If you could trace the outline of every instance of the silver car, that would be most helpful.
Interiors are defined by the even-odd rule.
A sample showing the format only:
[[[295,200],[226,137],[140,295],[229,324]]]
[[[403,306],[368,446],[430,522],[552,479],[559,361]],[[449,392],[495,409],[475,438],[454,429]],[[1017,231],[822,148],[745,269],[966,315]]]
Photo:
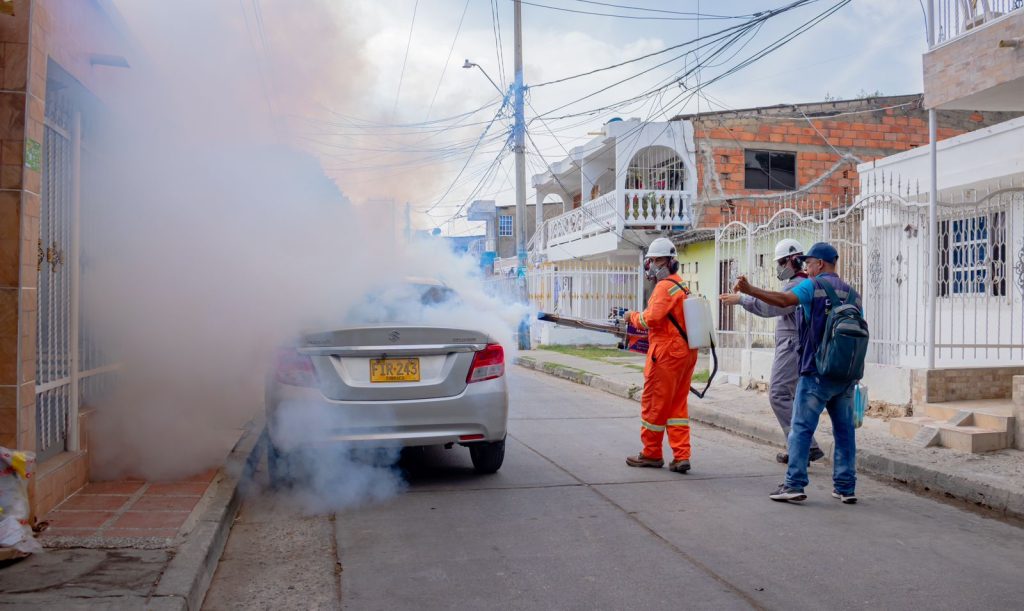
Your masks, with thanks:
[[[508,417],[508,395],[503,347],[485,333],[471,329],[379,321],[306,335],[294,346],[280,349],[267,384],[266,397],[269,472],[274,485],[287,482],[294,473],[292,461],[298,453],[327,446],[353,449],[459,445],[468,447],[475,471],[492,474],[502,466]],[[435,283],[420,282],[403,284],[401,289],[419,300],[418,308],[443,307],[457,299],[451,289]],[[388,303],[371,303],[368,308],[383,319],[395,318],[403,312],[388,313]]]

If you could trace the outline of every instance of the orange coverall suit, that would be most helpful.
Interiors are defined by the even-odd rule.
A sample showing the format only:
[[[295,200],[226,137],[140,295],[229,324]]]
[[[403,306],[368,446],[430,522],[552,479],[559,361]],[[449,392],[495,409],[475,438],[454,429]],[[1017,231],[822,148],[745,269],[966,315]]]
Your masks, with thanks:
[[[691,454],[690,433],[688,414],[688,395],[699,352],[691,348],[667,316],[671,313],[685,332],[683,303],[688,293],[675,283],[683,283],[676,273],[656,285],[645,312],[630,312],[629,322],[635,327],[648,329],[649,346],[645,370],[645,379],[641,401],[641,437],[644,457],[661,460],[663,438],[666,430],[675,460],[688,460]]]

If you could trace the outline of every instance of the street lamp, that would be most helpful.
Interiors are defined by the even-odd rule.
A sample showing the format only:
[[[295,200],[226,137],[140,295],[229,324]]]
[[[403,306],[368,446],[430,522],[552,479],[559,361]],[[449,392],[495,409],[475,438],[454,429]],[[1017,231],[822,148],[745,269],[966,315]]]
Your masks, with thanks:
[[[474,63],[467,59],[465,59],[462,68],[467,69],[471,69],[474,67],[479,68],[480,70],[492,85],[497,90],[500,95],[504,96],[505,94],[501,89],[495,82],[488,74],[483,67],[478,64]]]

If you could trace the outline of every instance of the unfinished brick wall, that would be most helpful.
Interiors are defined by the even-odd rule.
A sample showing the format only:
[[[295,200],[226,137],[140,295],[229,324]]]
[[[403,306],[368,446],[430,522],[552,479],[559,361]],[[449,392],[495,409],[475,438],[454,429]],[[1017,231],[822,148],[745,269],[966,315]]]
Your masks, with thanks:
[[[860,178],[853,160],[836,167],[844,155],[851,155],[862,161],[870,161],[927,144],[929,140],[927,113],[921,106],[921,96],[895,97],[703,114],[679,118],[693,120],[698,151],[698,201],[707,203],[701,206],[700,226],[709,229],[734,220],[768,218],[779,205],[768,200],[747,199],[752,195],[786,195],[782,190],[751,190],[745,188],[744,150],[758,150],[796,153],[797,188],[805,187],[835,169],[798,204],[806,210],[817,210],[857,196]],[[1013,118],[1019,113],[940,111],[937,138],[944,139]]]

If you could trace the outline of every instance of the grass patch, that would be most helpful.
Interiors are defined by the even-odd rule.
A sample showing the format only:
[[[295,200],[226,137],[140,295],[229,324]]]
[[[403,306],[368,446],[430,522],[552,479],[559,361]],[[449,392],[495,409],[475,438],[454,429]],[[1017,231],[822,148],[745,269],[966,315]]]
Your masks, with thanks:
[[[620,357],[631,353],[611,347],[588,345],[577,346],[555,345],[540,345],[538,349],[550,351],[583,358],[605,362],[608,357]]]

